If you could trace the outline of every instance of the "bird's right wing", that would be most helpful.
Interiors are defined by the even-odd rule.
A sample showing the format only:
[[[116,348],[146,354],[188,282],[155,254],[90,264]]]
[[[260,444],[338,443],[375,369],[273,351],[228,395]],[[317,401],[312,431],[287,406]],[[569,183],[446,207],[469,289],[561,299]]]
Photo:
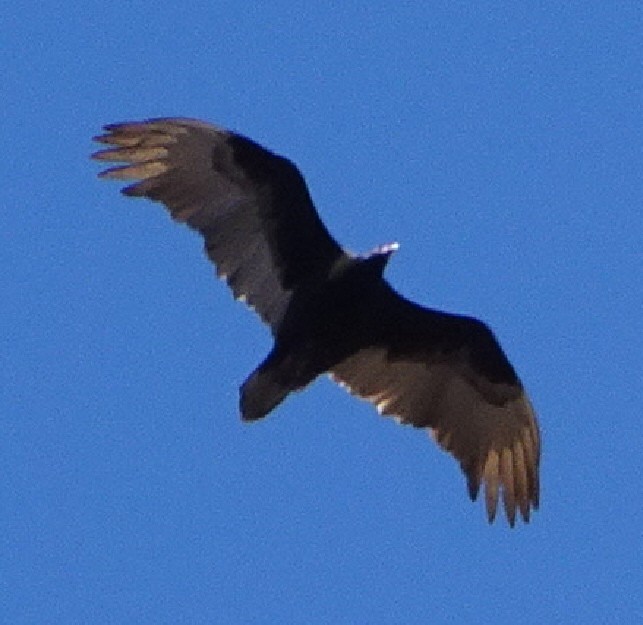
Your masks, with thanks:
[[[495,518],[498,499],[502,495],[509,524],[514,525],[517,508],[525,521],[529,521],[530,507],[537,508],[539,501],[539,468],[540,440],[535,415],[521,383],[492,333],[483,323],[472,318],[447,314],[423,308],[401,297],[388,287],[378,308],[363,329],[363,347],[330,369],[330,376],[353,393],[373,403],[382,414],[395,416],[403,423],[430,430],[438,443],[458,460],[467,478],[470,497],[475,500],[481,485],[485,486],[487,511],[490,522]]]
[[[276,333],[294,290],[307,283],[326,278],[332,264],[345,253],[330,235],[316,212],[303,177],[294,164],[240,135],[197,120],[167,118],[105,126],[106,133],[94,139],[110,147],[92,155],[95,160],[127,163],[104,171],[100,177],[139,181],[123,189],[125,195],[146,197],[164,203],[174,219],[185,223],[202,234],[208,256],[216,265],[218,275],[226,279],[236,298],[246,301]]]

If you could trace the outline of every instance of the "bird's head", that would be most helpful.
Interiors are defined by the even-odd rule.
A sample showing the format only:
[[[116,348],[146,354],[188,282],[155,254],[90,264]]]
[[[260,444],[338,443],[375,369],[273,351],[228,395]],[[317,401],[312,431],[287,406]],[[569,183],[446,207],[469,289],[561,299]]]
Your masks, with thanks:
[[[373,269],[377,274],[382,275],[385,268],[392,254],[399,249],[399,245],[396,241],[392,243],[384,244],[377,247],[370,252],[368,256],[366,256],[365,260]]]

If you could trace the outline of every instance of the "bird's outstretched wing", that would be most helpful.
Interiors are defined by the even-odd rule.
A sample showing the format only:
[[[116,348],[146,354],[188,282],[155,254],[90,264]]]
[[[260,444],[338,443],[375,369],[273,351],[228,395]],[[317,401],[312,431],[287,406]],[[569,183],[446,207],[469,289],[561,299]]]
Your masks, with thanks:
[[[92,155],[95,160],[127,163],[104,171],[100,177],[139,181],[123,189],[124,195],[145,197],[164,203],[176,221],[184,222],[204,236],[206,253],[216,266],[218,275],[225,279],[236,297],[247,302],[276,333],[294,290],[312,281],[323,280],[332,266],[344,253],[328,232],[316,212],[303,177],[294,164],[240,135],[197,120],[164,117],[141,122],[113,124],[104,127],[106,133],[94,139],[110,147]]]
[[[509,524],[514,526],[517,508],[525,521],[529,522],[530,508],[538,508],[540,439],[534,413],[520,381],[491,331],[481,322],[472,318],[443,313],[423,308],[401,297],[387,286],[379,306],[364,332],[364,347],[331,369],[331,377],[354,394],[372,402],[382,414],[395,416],[403,423],[430,429],[436,441],[458,460],[467,478],[469,494],[474,501],[484,484],[488,520],[493,521],[501,493]]]

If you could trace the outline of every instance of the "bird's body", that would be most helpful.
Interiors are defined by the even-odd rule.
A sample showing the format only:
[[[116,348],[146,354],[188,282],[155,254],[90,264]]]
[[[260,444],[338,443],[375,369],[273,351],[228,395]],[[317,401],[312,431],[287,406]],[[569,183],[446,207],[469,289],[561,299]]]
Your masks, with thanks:
[[[531,508],[538,508],[540,440],[535,416],[520,381],[490,329],[477,319],[428,309],[402,298],[382,276],[396,244],[380,247],[364,258],[345,252],[329,234],[316,212],[303,178],[294,164],[240,135],[191,119],[161,119],[106,126],[107,133],[95,139],[110,146],[94,155],[97,160],[129,163],[103,172],[103,177],[139,180],[122,191],[127,195],[147,197],[165,203],[174,219],[185,222],[204,236],[206,252],[235,295],[253,308],[270,328],[274,338],[273,350],[241,386],[241,418],[251,421],[264,417],[293,391],[301,389],[325,372],[352,393],[371,401],[381,413],[394,416],[401,422],[430,430],[438,443],[456,457],[467,477],[469,492],[473,500],[484,483],[489,521],[493,520],[500,494],[511,526],[517,509],[528,522]]]
[[[241,389],[241,415],[246,420],[255,420],[264,416],[285,397],[284,391],[289,392],[303,388],[316,378],[370,343],[379,324],[371,322],[385,312],[378,310],[382,294],[388,286],[382,277],[382,271],[390,253],[376,253],[366,258],[341,258],[331,269],[329,275],[317,283],[298,290],[293,297],[286,313],[275,334],[274,349]],[[273,389],[273,395],[256,390],[254,382],[259,379],[263,381],[274,377],[280,381]]]

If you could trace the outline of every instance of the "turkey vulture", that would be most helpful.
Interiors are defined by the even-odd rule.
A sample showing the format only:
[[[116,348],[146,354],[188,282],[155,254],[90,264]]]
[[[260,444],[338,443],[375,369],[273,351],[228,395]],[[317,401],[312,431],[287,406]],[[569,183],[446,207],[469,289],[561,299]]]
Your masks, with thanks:
[[[540,440],[534,412],[520,381],[489,327],[477,319],[424,308],[400,296],[383,277],[383,271],[397,244],[381,246],[365,256],[354,256],[341,247],[327,230],[316,211],[305,182],[296,165],[242,135],[193,119],[161,118],[140,122],[111,124],[94,140],[109,147],[92,155],[95,160],[127,163],[98,174],[104,178],[137,181],[121,190],[126,196],[146,197],[164,204],[174,219],[198,231],[204,239],[206,253],[235,295],[255,310],[271,330],[275,342],[270,353],[240,387],[241,418],[250,422],[268,415],[290,392],[302,389],[324,372],[350,392],[373,403],[381,414],[394,416],[400,423],[428,429],[438,444],[457,459],[466,477],[470,499],[475,500],[483,483],[489,523],[493,521],[501,494],[508,522],[513,527],[518,509],[525,523],[529,521],[531,508],[538,509]]]

